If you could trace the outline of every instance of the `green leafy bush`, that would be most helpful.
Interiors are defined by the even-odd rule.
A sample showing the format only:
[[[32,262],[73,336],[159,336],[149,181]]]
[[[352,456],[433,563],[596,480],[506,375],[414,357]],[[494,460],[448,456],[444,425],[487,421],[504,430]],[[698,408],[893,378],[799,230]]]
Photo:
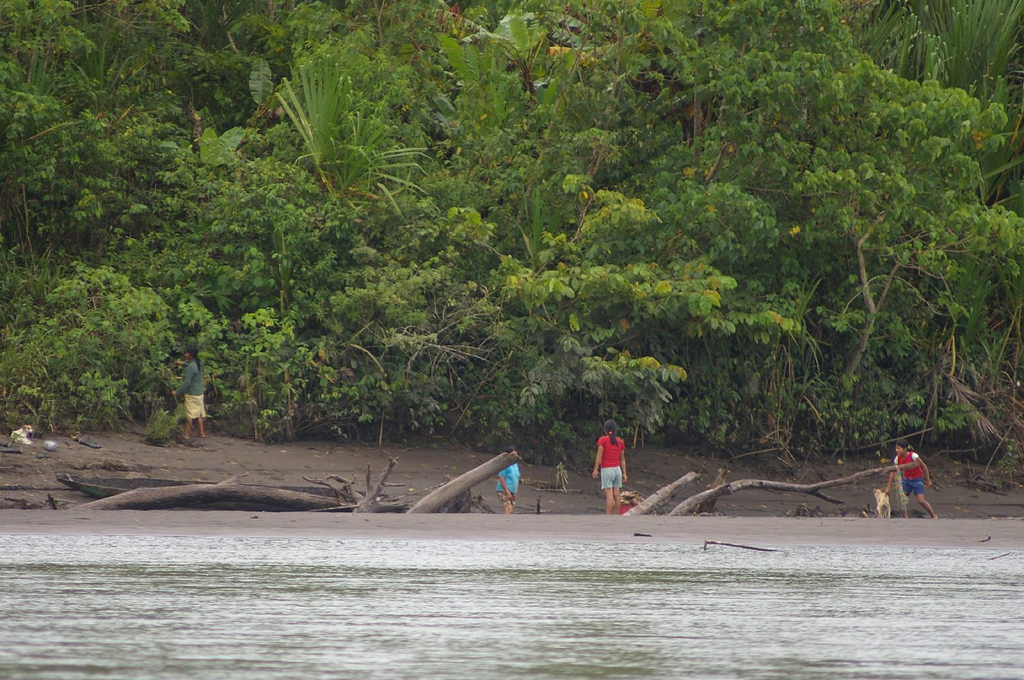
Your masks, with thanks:
[[[75,266],[66,278],[54,281],[44,300],[35,307],[32,322],[8,331],[8,340],[0,350],[0,384],[4,393],[3,418],[14,421],[29,420],[51,428],[112,428],[121,421],[147,415],[142,412],[148,394],[165,388],[159,380],[174,346],[169,321],[169,308],[152,290],[133,286],[125,277],[106,267]]]

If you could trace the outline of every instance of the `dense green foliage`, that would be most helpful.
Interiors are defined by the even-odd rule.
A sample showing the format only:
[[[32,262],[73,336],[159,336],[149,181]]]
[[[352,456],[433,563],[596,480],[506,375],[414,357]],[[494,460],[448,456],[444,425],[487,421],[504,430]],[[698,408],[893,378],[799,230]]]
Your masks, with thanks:
[[[1024,221],[993,199],[987,164],[1013,153],[1006,107],[992,97],[879,68],[862,50],[892,44],[878,33],[852,35],[841,4],[828,0],[467,2],[451,7],[437,0],[310,3],[237,0],[0,0],[0,417],[55,428],[104,427],[172,412],[173,361],[187,340],[199,342],[215,417],[259,438],[335,435],[374,440],[433,434],[489,444],[513,439],[534,456],[589,455],[596,424],[614,416],[632,439],[776,451],[787,458],[872,449],[892,437],[916,434],[997,451],[1011,467],[1024,440],[1019,388],[1024,304]]]

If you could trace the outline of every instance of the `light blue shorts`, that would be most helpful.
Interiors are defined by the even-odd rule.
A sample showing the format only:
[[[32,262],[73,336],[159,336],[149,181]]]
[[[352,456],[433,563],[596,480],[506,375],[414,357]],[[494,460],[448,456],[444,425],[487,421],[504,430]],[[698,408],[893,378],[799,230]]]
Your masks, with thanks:
[[[605,468],[601,468],[600,474],[601,484],[601,489],[616,488],[621,488],[622,484],[622,476],[621,467],[609,467]]]

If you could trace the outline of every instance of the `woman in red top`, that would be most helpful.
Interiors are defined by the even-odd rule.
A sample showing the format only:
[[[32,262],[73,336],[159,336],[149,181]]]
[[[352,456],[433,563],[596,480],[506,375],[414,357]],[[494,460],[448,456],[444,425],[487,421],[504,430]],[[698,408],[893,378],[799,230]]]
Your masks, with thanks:
[[[628,481],[624,451],[625,445],[624,441],[616,436],[615,432],[617,427],[613,420],[609,420],[604,423],[604,429],[608,433],[597,441],[597,452],[592,477],[597,480],[600,472],[601,488],[605,492],[606,506],[606,514],[611,515],[619,514],[621,503],[621,489],[623,482]]]

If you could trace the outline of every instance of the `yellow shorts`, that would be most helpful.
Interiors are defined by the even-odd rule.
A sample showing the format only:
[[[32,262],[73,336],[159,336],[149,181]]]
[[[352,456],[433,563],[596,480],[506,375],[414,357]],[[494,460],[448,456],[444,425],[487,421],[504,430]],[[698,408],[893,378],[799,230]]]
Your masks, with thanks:
[[[203,395],[191,395],[185,394],[184,399],[185,412],[187,419],[192,420],[198,418],[205,418],[206,415]]]

